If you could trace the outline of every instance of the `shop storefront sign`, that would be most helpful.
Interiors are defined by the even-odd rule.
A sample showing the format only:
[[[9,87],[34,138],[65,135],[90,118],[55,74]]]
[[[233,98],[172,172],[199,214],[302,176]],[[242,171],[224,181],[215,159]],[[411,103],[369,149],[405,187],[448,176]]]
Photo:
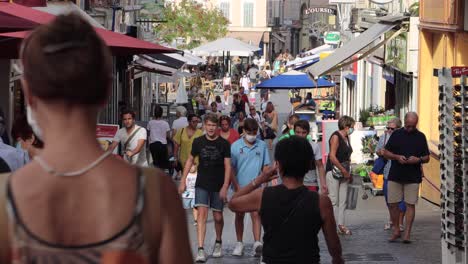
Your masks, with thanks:
[[[453,77],[461,77],[463,75],[468,75],[468,67],[453,67],[451,68],[452,76]]]
[[[311,7],[304,10],[305,15],[307,15],[315,13],[325,13],[333,15],[336,15],[336,10],[331,8],[321,7]]]
[[[112,142],[119,129],[119,125],[107,124],[98,124],[97,126],[96,133],[96,137],[97,139],[104,151],[108,151],[107,150]],[[117,154],[117,147],[114,151],[114,154]]]
[[[327,44],[339,44],[341,40],[341,36],[340,32],[327,32],[325,35],[324,39],[324,43]]]

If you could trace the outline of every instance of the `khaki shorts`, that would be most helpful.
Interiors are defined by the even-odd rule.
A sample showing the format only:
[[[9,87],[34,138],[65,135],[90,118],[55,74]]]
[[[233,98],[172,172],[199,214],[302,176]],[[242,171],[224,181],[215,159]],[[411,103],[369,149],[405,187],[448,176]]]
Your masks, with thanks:
[[[417,203],[419,194],[419,183],[414,183],[404,184],[392,181],[388,181],[388,203],[390,204],[395,203],[399,203],[400,201],[404,201],[408,204],[409,204],[413,205]]]

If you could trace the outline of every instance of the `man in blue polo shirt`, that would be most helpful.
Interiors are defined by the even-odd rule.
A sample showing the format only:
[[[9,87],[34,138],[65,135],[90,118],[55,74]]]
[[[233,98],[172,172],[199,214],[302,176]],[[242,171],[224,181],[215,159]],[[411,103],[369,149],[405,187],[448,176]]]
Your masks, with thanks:
[[[246,119],[244,122],[244,136],[231,145],[232,181],[233,186],[235,191],[249,184],[264,170],[268,168],[270,161],[267,145],[264,141],[258,139],[257,134],[259,127],[257,122],[253,119]],[[263,245],[260,241],[261,237],[261,220],[258,212],[251,212],[253,234],[255,241],[253,247],[256,256],[261,256]],[[237,256],[243,255],[243,242],[244,220],[245,213],[236,213],[235,220],[236,235],[238,241],[232,254],[232,255]]]

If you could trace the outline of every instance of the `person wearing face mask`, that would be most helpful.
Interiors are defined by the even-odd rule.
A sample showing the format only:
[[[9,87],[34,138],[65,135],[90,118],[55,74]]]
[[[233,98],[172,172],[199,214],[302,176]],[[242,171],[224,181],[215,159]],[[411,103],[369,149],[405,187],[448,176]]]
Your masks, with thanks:
[[[14,121],[12,128],[12,136],[16,142],[16,148],[24,153],[24,158],[25,164],[32,160],[35,156],[39,154],[40,151],[44,146],[43,142],[35,135],[31,127],[28,123],[26,117],[19,117]]]
[[[384,153],[384,157],[392,162],[388,177],[388,201],[390,209],[391,219],[393,223],[398,223],[400,211],[398,205],[400,201],[404,200],[406,204],[406,220],[404,233],[402,238],[404,244],[411,243],[410,237],[413,223],[415,218],[415,204],[417,203],[419,192],[419,186],[422,180],[423,171],[422,170],[422,164],[429,162],[429,150],[427,140],[424,134],[417,129],[418,119],[418,115],[414,112],[408,112],[405,116],[403,128],[395,131],[390,138],[385,147]],[[401,237],[401,232],[399,226],[395,224],[393,227],[393,234],[388,242],[393,242]]]
[[[244,123],[244,136],[232,144],[231,148],[232,174],[231,182],[235,192],[251,183],[262,171],[266,171],[271,162],[270,161],[267,145],[264,141],[258,139],[257,136],[259,130],[259,126],[255,119],[247,118]],[[250,213],[252,222],[253,236],[255,241],[253,247],[254,255],[261,256],[263,245],[261,242],[261,223],[258,211],[254,211]],[[237,241],[232,255],[237,256],[243,255],[244,247],[243,243],[244,221],[245,213],[236,213],[235,220],[235,225]]]
[[[339,234],[349,235],[353,234],[345,225],[346,196],[347,196],[348,183],[352,183],[352,177],[350,173],[350,159],[353,151],[349,137],[354,131],[355,120],[348,116],[344,116],[339,119],[338,124],[339,130],[334,132],[331,136],[329,142],[330,150],[326,166],[326,180],[330,198],[333,205],[337,221]]]
[[[96,139],[98,115],[108,103],[112,86],[112,59],[109,48],[90,24],[78,14],[72,13],[54,16],[47,24],[39,25],[24,39],[20,48],[21,82],[28,114],[27,119],[34,132],[44,143],[44,149],[25,166],[9,175],[1,175],[1,186],[3,190],[0,209],[2,242],[0,248],[0,263],[73,263],[77,264],[98,263],[191,263],[192,257],[183,209],[174,183],[160,170],[136,166],[112,155],[112,151],[104,151]],[[124,123],[130,124],[131,114],[123,114]]]

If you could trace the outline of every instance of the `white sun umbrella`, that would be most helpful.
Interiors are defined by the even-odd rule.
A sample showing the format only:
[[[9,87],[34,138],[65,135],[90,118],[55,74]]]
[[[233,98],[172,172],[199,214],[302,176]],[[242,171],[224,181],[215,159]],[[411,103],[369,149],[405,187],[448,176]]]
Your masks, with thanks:
[[[200,56],[222,56],[224,51],[226,56],[228,52],[230,56],[249,56],[253,54],[253,52],[260,50],[260,48],[246,43],[234,38],[223,38],[207,43],[192,50],[193,54]]]

